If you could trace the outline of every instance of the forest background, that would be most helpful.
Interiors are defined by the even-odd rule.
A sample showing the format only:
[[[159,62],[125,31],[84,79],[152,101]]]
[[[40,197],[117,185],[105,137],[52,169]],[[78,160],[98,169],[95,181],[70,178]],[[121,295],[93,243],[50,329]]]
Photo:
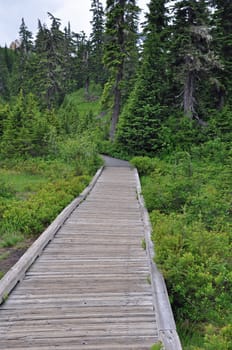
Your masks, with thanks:
[[[6,47],[0,48],[0,211],[0,260],[1,266],[18,251],[22,251],[85,186],[102,161],[98,154],[104,153],[130,160],[138,169],[141,177],[143,192],[152,223],[157,263],[165,277],[170,298],[184,349],[195,350],[232,350],[231,302],[232,286],[231,253],[232,219],[231,197],[232,47],[232,4],[230,0],[179,0],[170,2],[163,0],[150,0],[143,30],[139,31],[139,9],[135,0],[107,0],[105,11],[100,0],[93,0],[91,5],[92,17],[92,31],[89,38],[84,32],[74,33],[69,25],[63,29],[60,20],[49,13],[50,27],[39,22],[35,40],[23,19],[19,29],[19,40]]]

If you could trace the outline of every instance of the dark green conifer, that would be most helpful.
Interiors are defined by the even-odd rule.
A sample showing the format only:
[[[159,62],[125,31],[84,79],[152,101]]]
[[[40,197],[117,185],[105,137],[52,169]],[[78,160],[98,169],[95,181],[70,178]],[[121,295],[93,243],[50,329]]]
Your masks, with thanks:
[[[128,102],[123,111],[119,124],[119,129],[117,135],[117,139],[127,153],[143,155],[149,153],[154,154],[162,145],[159,135],[162,124],[165,117],[166,104],[166,96],[168,89],[167,43],[167,11],[165,6],[166,0],[152,0],[149,5],[149,12],[147,16],[147,22],[144,33],[145,37],[144,48],[142,58],[142,63],[134,89],[129,98]]]
[[[107,0],[106,13],[107,18],[106,22],[104,62],[109,73],[109,78],[107,84],[105,85],[104,98],[110,100],[110,106],[112,106],[112,117],[110,133],[110,138],[113,139],[115,134],[116,127],[121,109],[122,105],[122,99],[128,96],[129,91],[127,89],[124,83],[126,79],[129,85],[130,78],[134,76],[136,68],[135,59],[134,61],[137,39],[137,26],[139,9],[136,4],[136,0],[117,0],[119,1]],[[129,75],[126,67],[130,67],[131,69]],[[112,95],[113,101],[110,96]]]
[[[104,12],[102,2],[98,0],[92,0],[91,8],[92,16],[92,22],[91,20],[92,27],[92,31],[90,37],[90,69],[91,79],[96,83],[104,84],[106,79],[106,75],[105,68],[103,63],[104,41]]]

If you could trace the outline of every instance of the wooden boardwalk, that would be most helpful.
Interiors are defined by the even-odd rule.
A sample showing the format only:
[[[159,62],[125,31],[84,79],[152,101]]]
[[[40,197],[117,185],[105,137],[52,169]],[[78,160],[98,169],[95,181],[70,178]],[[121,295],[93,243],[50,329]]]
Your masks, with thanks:
[[[135,171],[127,167],[106,167],[87,198],[75,209],[37,259],[27,271],[24,278],[17,285],[7,299],[0,307],[0,350],[48,350],[52,349],[67,350],[83,350],[125,349],[137,350],[150,349],[153,344],[158,342],[160,334],[158,330],[154,300],[154,291],[151,284],[150,265],[148,256],[142,245],[144,238],[144,223],[136,189],[136,180]]]

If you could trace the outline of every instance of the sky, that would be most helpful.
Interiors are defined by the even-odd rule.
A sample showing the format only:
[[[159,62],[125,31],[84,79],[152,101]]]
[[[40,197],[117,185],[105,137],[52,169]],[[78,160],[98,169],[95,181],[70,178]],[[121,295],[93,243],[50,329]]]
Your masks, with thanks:
[[[0,46],[10,45],[10,43],[18,38],[19,27],[20,27],[22,18],[23,18],[28,29],[35,34],[37,31],[38,23],[38,19],[40,19],[42,23],[47,23],[49,27],[50,22],[47,15],[47,11],[51,13],[57,18],[61,19],[62,29],[70,22],[72,31],[77,33],[83,30],[88,35],[90,34],[91,28],[90,22],[92,18],[92,14],[90,11],[92,0],[0,0]],[[147,12],[147,4],[150,0],[137,0],[137,4],[143,11]],[[103,7],[105,7],[106,0],[102,0]]]

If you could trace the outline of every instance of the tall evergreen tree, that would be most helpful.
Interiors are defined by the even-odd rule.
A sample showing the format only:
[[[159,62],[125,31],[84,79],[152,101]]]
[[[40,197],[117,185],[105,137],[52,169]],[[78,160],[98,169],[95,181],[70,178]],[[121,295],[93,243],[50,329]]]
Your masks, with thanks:
[[[103,62],[104,42],[104,12],[102,3],[98,0],[92,0],[91,8],[92,14],[92,22],[91,20],[92,27],[92,31],[90,37],[91,52],[90,53],[90,70],[91,78],[95,83],[99,83],[103,85],[105,83],[106,75],[104,66]]]
[[[33,37],[32,32],[28,30],[28,28],[25,23],[24,18],[22,20],[19,30],[19,47],[15,49],[18,56],[14,66],[13,79],[11,83],[11,88],[13,95],[17,95],[22,88],[25,93],[28,93],[31,89],[31,75],[33,74],[31,70],[31,62],[30,62],[33,51]]]
[[[161,146],[161,141],[159,136],[160,130],[165,114],[166,96],[168,89],[168,67],[167,63],[168,51],[168,23],[167,10],[165,6],[166,0],[151,0],[149,6],[149,12],[147,15],[147,22],[144,33],[145,39],[141,66],[135,86],[124,109],[119,122],[119,129],[117,135],[117,140],[128,153],[143,155],[147,153],[154,154]]]
[[[133,68],[130,73],[130,77],[127,76],[127,83],[131,76],[135,73],[136,68],[134,65],[134,58],[137,39],[137,25],[139,9],[136,4],[136,0],[107,0],[106,13],[107,18],[106,23],[106,31],[105,33],[106,37],[104,58],[104,62],[109,73],[109,79],[105,87],[105,95],[113,94],[112,121],[111,120],[110,138],[113,139],[115,134],[116,127],[121,109],[123,93],[123,81],[125,78],[125,67],[127,62],[127,67],[131,64],[130,68]]]
[[[73,37],[71,30],[71,27],[69,22],[67,27],[64,28],[64,55],[63,64],[64,82],[64,86],[65,94],[71,92],[75,89],[75,78],[73,72],[74,61],[75,49]]]
[[[27,55],[32,51],[33,47],[33,37],[32,32],[29,31],[25,23],[24,18],[22,18],[22,21],[19,32],[20,44],[20,51],[25,55]]]
[[[73,69],[74,68],[76,84],[76,88],[85,88],[87,96],[89,92],[90,74],[90,42],[87,37],[85,32],[83,30],[81,33],[77,34],[74,35],[75,54],[74,65]]]
[[[0,48],[0,98],[1,96],[4,100],[5,99],[9,98],[10,91],[9,90],[9,73],[8,64],[6,59],[8,56],[6,52],[8,49],[4,48]]]
[[[218,85],[217,92],[219,96],[219,106],[222,107],[224,103],[231,102],[232,100],[232,83],[231,85],[232,77],[232,2],[229,0],[211,0],[211,4],[215,7],[214,18],[214,31],[214,43],[218,54],[221,60],[223,65],[223,69],[219,75],[221,84]],[[224,102],[224,97],[226,99]]]
[[[174,79],[178,86],[178,95],[181,96],[182,103],[184,114],[191,119],[193,118],[197,119],[200,123],[204,123],[201,118],[202,111],[200,109],[200,98],[203,102],[202,94],[206,94],[200,88],[203,78],[210,80],[213,70],[219,68],[219,63],[214,52],[211,49],[212,36],[210,32],[208,2],[205,0],[180,0],[175,3],[174,8],[172,48],[171,50],[173,59],[172,67],[174,74]],[[204,90],[208,88],[206,84],[204,86]]]
[[[51,108],[61,103],[64,96],[64,83],[65,75],[64,71],[65,67],[64,60],[64,50],[65,46],[64,33],[60,29],[61,21],[49,13],[49,16],[52,22],[50,30],[45,25],[41,25],[40,20],[38,31],[36,38],[35,47],[36,56],[35,69],[36,73],[34,76],[34,84],[36,93],[41,99],[45,107]]]

